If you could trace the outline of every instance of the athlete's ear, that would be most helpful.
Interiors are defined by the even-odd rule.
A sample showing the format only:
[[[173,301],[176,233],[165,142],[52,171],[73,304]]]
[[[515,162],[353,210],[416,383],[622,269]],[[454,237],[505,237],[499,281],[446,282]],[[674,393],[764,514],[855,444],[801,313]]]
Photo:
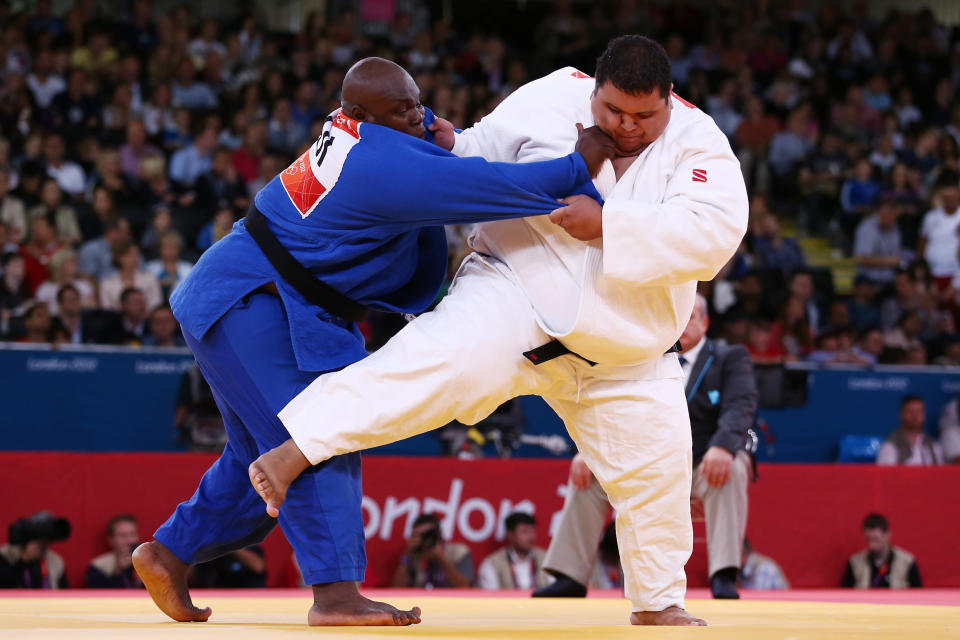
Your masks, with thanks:
[[[357,104],[351,104],[343,106],[344,113],[349,117],[360,122],[366,122],[368,119],[368,114],[364,108]]]

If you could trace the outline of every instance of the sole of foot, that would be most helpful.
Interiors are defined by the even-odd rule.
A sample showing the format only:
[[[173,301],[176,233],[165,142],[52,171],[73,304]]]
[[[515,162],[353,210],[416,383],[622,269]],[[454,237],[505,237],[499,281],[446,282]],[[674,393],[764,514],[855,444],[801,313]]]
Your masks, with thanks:
[[[134,550],[132,559],[133,565],[156,605],[169,617],[178,622],[205,622],[213,611],[208,607],[201,609],[193,605],[187,585],[187,572],[190,568],[158,541],[143,543]]]

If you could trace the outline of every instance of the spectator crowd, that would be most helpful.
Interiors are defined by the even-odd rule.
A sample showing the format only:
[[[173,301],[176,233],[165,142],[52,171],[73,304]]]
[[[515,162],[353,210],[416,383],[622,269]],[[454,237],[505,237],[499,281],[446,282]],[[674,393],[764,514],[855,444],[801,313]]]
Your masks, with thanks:
[[[226,234],[247,209],[254,194],[313,139],[324,116],[338,106],[342,75],[353,61],[371,54],[397,60],[411,71],[423,91],[422,102],[461,128],[479,120],[516,87],[559,66],[573,65],[587,72],[611,35],[630,32],[649,34],[664,44],[671,58],[675,91],[712,115],[738,153],[751,196],[751,226],[742,246],[717,279],[700,287],[710,302],[712,336],[748,346],[756,362],[873,363],[960,365],[960,341],[956,333],[960,279],[960,100],[960,31],[939,24],[930,10],[908,7],[876,15],[865,0],[824,4],[815,12],[802,2],[653,3],[636,0],[583,3],[558,0],[521,13],[525,29],[488,28],[462,8],[448,20],[433,16],[421,0],[398,2],[392,18],[344,0],[305,17],[299,32],[273,32],[258,15],[199,17],[186,5],[167,7],[139,0],[108,14],[91,1],[79,1],[56,14],[49,0],[39,0],[18,13],[0,4],[0,338],[28,342],[182,345],[165,303],[202,252]],[[857,272],[852,292],[837,292],[830,268],[809,264],[802,238],[811,238],[854,260]],[[374,315],[363,328],[375,347],[397,330],[397,322]],[[452,266],[465,253],[463,230],[450,228]]]

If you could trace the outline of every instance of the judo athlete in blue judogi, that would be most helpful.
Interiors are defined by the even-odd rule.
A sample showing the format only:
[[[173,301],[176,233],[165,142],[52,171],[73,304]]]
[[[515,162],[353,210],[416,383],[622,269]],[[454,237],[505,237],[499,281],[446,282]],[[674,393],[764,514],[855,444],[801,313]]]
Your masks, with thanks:
[[[419,105],[419,90],[405,70],[382,59],[369,59],[356,64],[343,81],[343,109],[329,117],[317,142],[256,195],[254,209],[204,255],[171,298],[172,308],[221,411],[229,438],[223,454],[203,477],[196,492],[155,532],[155,540],[136,549],[135,565],[158,606],[174,620],[205,621],[211,610],[193,607],[185,582],[188,567],[261,541],[276,525],[248,480],[248,465],[261,454],[290,438],[276,414],[322,372],[336,370],[365,357],[364,340],[349,316],[349,304],[390,312],[418,313],[433,302],[447,270],[447,247],[442,225],[547,214],[556,208],[557,199],[577,192],[597,197],[585,157],[597,171],[607,151],[598,138],[584,135],[576,153],[553,161],[527,164],[490,163],[479,158],[457,158],[424,138],[433,116]],[[351,453],[309,469],[291,485],[278,521],[293,548],[306,585],[314,585],[315,602],[308,615],[309,624],[407,624],[419,622],[419,609],[404,611],[360,597],[355,583],[363,580],[366,563],[361,503],[360,453]],[[309,302],[267,256],[253,225],[257,220],[310,275],[336,291],[326,307]],[[330,312],[340,294],[348,302],[348,312]]]

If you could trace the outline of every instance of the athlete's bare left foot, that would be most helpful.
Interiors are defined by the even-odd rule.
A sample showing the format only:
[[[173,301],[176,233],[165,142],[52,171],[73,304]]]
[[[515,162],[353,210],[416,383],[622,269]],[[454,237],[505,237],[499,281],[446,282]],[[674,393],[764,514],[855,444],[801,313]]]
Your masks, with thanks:
[[[156,605],[169,617],[179,622],[204,622],[210,617],[212,610],[208,607],[201,609],[193,605],[187,586],[187,574],[189,566],[178,558],[166,547],[157,540],[139,545],[133,552],[132,562],[137,572]]]
[[[248,466],[248,472],[251,484],[266,504],[266,512],[272,517],[277,517],[281,506],[285,500],[287,490],[292,482],[305,470],[311,465],[291,438],[283,443],[260,456]]]
[[[672,606],[660,611],[654,611],[632,612],[630,620],[633,625],[654,625],[677,626],[707,626],[706,622],[689,614],[686,610],[676,606]]]
[[[420,623],[420,607],[415,607],[410,610],[401,610],[386,603],[372,601],[360,595],[355,582],[339,582],[313,586],[315,601],[308,613],[308,625],[313,626],[404,626]]]

